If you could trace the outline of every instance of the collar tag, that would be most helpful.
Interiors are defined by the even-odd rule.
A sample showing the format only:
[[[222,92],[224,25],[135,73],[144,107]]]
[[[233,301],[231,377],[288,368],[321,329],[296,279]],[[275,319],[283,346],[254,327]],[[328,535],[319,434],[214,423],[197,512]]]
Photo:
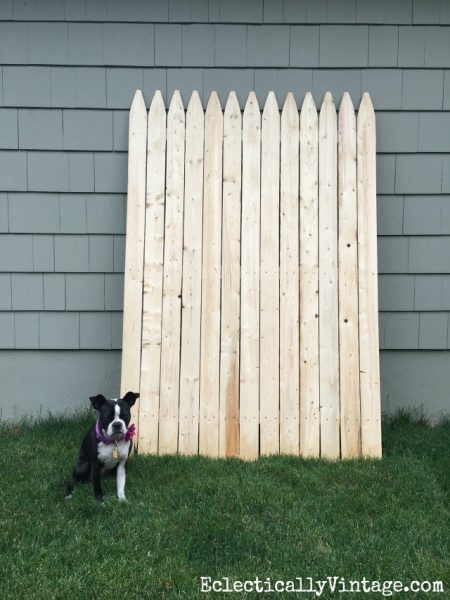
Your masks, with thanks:
[[[115,445],[115,447],[112,451],[112,457],[115,459],[119,459],[120,455],[118,448],[118,445],[116,440]]]

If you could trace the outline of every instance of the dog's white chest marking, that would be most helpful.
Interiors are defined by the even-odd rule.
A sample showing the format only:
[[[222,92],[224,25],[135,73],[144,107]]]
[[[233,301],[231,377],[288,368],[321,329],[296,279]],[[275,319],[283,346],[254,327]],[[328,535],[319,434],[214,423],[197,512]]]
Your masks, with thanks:
[[[115,443],[106,444],[103,442],[98,442],[98,458],[103,464],[106,469],[113,469],[119,462],[124,463],[128,457],[130,446],[130,441],[121,440],[117,442],[117,447]],[[113,451],[118,450],[118,457],[114,457],[117,453]]]

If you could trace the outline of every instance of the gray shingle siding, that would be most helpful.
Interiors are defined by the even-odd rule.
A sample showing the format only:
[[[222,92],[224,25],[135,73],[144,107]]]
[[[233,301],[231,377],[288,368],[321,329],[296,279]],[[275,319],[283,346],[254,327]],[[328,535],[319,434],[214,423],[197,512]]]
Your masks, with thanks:
[[[370,91],[377,113],[377,163],[380,294],[380,344],[385,350],[449,350],[450,274],[450,4],[448,0],[226,0],[33,0],[0,2],[0,349],[33,350],[119,350],[122,318],[128,111],[135,89],[142,88],[148,107],[155,89],[161,89],[167,105],[174,90],[179,89],[186,105],[193,89],[199,90],[204,105],[215,88],[223,105],[230,89],[235,89],[242,108],[249,90],[255,89],[261,106],[272,88],[280,104],[291,89],[300,105],[306,91],[312,90],[317,106],[330,89],[338,106],[343,92],[349,90],[357,107],[363,92]]]

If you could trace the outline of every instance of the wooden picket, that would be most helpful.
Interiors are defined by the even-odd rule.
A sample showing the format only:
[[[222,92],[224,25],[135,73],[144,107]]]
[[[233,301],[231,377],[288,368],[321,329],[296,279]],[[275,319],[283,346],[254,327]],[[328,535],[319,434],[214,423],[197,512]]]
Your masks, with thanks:
[[[330,458],[337,458],[340,452],[339,429],[339,365],[338,310],[337,195],[337,134],[336,111],[331,95],[328,91],[323,101],[319,118],[319,350],[319,364],[320,382],[319,386],[320,408],[320,433],[321,455]]]
[[[160,396],[160,369],[162,329],[162,296],[163,274],[164,232],[165,168],[166,148],[166,113],[162,95],[158,92],[154,97],[150,107],[148,118],[147,179],[144,263],[141,369],[140,394],[146,399],[139,410],[139,429],[138,444],[141,452],[155,453],[158,447],[159,400]]]
[[[338,142],[339,206],[338,252],[339,258],[339,356],[340,402],[341,453],[344,458],[358,457],[361,450],[359,384],[358,322],[358,274],[357,229],[356,138],[356,120],[353,105],[349,94],[345,92],[340,106]]]
[[[300,287],[300,301],[299,309],[300,331],[299,362],[300,366],[300,453],[304,456],[317,457],[320,453],[319,369],[319,253],[318,200],[318,115],[311,93],[307,93],[302,106],[300,117],[300,196],[299,201],[300,235],[300,271],[299,275]]]
[[[240,300],[240,245],[241,223],[241,166],[242,118],[236,94],[231,92],[228,99],[224,113],[223,181],[222,232],[221,346],[220,367],[220,395],[219,456],[239,456],[239,362]]]
[[[300,378],[299,359],[299,245],[300,238],[298,228],[299,220],[299,115],[293,94],[288,93],[281,115],[280,182],[280,340],[279,344],[280,356],[280,452],[294,454],[299,452],[300,419],[299,404],[299,382]]]
[[[145,103],[142,93],[139,89],[135,95],[130,109],[129,128],[128,179],[127,195],[128,199],[126,233],[127,239],[133,242],[127,244],[125,253],[124,320],[122,345],[121,392],[122,397],[128,390],[136,392],[140,389],[141,369],[141,353],[142,303],[144,268],[144,250],[146,195],[146,157],[147,135],[147,117]],[[139,412],[139,400],[135,409]],[[139,423],[137,428],[139,436]]]
[[[200,352],[202,268],[202,234],[204,135],[204,113],[198,93],[194,92],[191,97],[186,114],[185,194],[184,212],[182,310],[181,354],[180,363],[179,438],[178,448],[180,453],[189,454],[198,453],[198,431],[200,384]]]
[[[260,170],[261,146],[261,115],[256,95],[251,92],[246,103],[243,118],[242,177],[241,278],[241,321],[240,344],[240,456],[255,458],[259,455],[259,362],[260,354],[259,341],[260,319],[260,216],[261,174]]]
[[[213,92],[209,99],[205,115],[205,145],[203,215],[203,246],[202,281],[200,381],[200,410],[199,451],[203,454],[217,456],[219,447],[219,385],[220,363],[220,312],[221,290],[221,245],[222,213],[222,162],[223,140],[223,116],[217,93]]]
[[[259,399],[260,419],[260,454],[271,454],[279,452],[279,215],[280,211],[279,200],[280,158],[280,116],[274,92],[270,92],[266,101],[262,117],[261,160],[261,208],[260,215],[261,231],[260,254],[260,391]]]
[[[181,331],[182,252],[183,248],[184,176],[185,142],[185,115],[180,92],[175,92],[171,101],[168,113],[167,122],[166,194],[165,203],[164,247],[163,270],[161,362],[160,375],[159,453],[173,453],[178,451],[179,391]]]
[[[235,92],[231,92],[223,111],[216,93],[211,94],[204,112],[198,93],[193,91],[186,113],[179,92],[174,93],[167,113],[160,92],[155,93],[147,120],[142,95],[138,91],[131,107],[122,373],[122,389],[140,389],[137,449],[143,453],[175,453],[254,458],[264,454],[286,453],[308,457],[344,458],[381,456],[381,424],[379,378],[376,227],[375,114],[369,95],[364,94],[357,116],[348,92],[343,96],[338,115],[330,92],[325,95],[319,115],[311,94],[307,93],[299,112],[292,92],[287,95],[281,112],[274,93],[270,92],[261,112],[255,93],[250,92],[242,115]]]

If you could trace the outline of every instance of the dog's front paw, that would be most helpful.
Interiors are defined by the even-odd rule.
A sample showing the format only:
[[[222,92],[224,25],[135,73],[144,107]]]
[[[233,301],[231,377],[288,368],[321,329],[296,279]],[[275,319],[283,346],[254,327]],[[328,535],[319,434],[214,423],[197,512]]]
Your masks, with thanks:
[[[122,495],[118,495],[118,498],[119,502],[128,502],[128,501],[125,495],[123,493]]]

